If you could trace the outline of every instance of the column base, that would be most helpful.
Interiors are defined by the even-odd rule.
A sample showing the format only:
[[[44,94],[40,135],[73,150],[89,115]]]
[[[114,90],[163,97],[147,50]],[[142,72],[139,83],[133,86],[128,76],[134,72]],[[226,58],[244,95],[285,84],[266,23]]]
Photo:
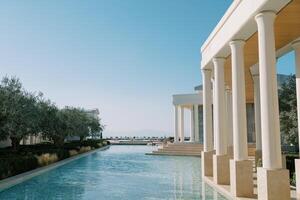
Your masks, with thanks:
[[[213,155],[213,179],[216,184],[225,185],[229,185],[230,183],[230,175],[229,160],[229,156],[227,155]]]
[[[248,160],[238,161],[234,160],[230,160],[230,173],[231,193],[236,197],[246,197],[250,198],[254,196],[253,172],[253,165],[252,161]]]
[[[255,166],[258,167],[262,167],[262,150],[255,150]]]
[[[297,198],[299,198],[300,200],[300,159],[295,159],[295,170],[296,182],[296,186]]]
[[[257,170],[257,185],[258,199],[261,200],[290,200],[290,188],[289,175],[289,171],[285,169],[267,169],[260,167]]]
[[[202,151],[201,154],[202,172],[202,176],[206,176],[211,177],[213,176],[213,159],[214,151],[210,151],[206,152]]]
[[[229,157],[229,159],[233,159],[233,146],[228,146],[227,149],[227,154]]]

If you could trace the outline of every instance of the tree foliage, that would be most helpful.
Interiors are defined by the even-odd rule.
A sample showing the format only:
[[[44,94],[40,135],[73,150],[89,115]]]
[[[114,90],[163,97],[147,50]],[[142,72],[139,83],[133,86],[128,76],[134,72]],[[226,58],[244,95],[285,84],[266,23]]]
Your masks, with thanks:
[[[2,81],[0,87],[0,141],[3,140],[11,139],[13,148],[17,149],[20,143],[20,141],[30,135],[35,135],[42,134],[44,138],[48,139],[59,146],[63,144],[67,136],[78,136],[82,140],[89,136],[93,136],[97,132],[101,133],[104,127],[100,124],[100,120],[90,116],[83,108],[66,107],[60,110],[52,101],[44,99],[42,93],[30,93],[23,88],[20,80],[14,77],[12,78],[5,77]]]
[[[20,142],[23,137],[29,134],[36,135],[39,131],[39,125],[38,121],[39,117],[38,114],[38,110],[36,104],[38,96],[33,93],[26,92],[22,87],[22,85],[18,78],[10,78],[5,77],[2,81],[0,88],[0,113],[1,117],[0,126],[0,138],[6,140],[4,139],[10,138],[12,142],[13,147],[17,148]]]
[[[283,140],[284,143],[290,145],[298,145],[298,132],[297,113],[297,109],[296,88],[296,79],[294,75],[289,77],[287,81],[283,83],[279,90],[278,94],[279,98],[280,118],[281,131]]]

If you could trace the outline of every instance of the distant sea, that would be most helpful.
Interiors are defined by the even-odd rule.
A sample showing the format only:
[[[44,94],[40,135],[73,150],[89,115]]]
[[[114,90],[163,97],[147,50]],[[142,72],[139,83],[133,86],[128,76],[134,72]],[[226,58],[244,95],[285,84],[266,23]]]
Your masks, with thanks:
[[[145,136],[146,137],[164,137],[164,136],[168,137],[173,135],[172,133],[164,132],[165,131],[153,130],[144,130],[126,131],[110,131],[108,130],[103,132],[103,137],[114,137],[127,136],[132,137],[136,136],[141,137]]]

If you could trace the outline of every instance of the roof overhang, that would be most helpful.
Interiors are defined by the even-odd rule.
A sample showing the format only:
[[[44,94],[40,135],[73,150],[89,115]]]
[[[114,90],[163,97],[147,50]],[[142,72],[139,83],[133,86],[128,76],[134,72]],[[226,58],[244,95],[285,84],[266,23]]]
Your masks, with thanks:
[[[179,94],[173,95],[173,105],[178,105],[188,107],[192,105],[201,105],[203,104],[202,91],[199,91],[199,93],[191,94]]]
[[[215,57],[222,57],[226,58],[225,65],[225,83],[230,89],[232,81],[231,78],[231,54],[229,44],[230,40],[241,39],[246,41],[244,48],[245,76],[245,82],[246,102],[253,102],[254,97],[253,88],[253,82],[250,69],[253,65],[257,64],[259,60],[258,53],[258,36],[256,23],[254,18],[259,12],[271,10],[277,12],[277,16],[274,23],[275,41],[276,54],[277,58],[282,56],[292,50],[291,45],[294,41],[299,40],[300,34],[300,1],[298,0],[235,0],[225,14],[224,16],[201,48],[202,56],[202,60],[201,67],[207,69],[211,69],[212,65],[212,59]]]
[[[269,10],[277,11],[278,12],[288,4],[292,0],[235,0],[231,5],[224,15],[220,21],[203,45],[202,44],[201,51],[202,56],[201,67],[204,68],[210,68],[213,57],[228,57],[230,54],[230,49],[228,44],[231,40],[238,39],[242,39],[247,40],[257,31],[257,27],[254,19],[255,15],[262,11]]]

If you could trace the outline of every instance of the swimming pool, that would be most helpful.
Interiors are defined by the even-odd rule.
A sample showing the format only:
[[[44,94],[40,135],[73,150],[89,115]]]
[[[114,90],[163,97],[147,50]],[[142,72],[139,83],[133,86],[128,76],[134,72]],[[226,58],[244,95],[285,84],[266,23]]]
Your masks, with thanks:
[[[112,146],[109,150],[98,152],[77,160],[55,169],[42,174],[22,183],[1,192],[0,196],[0,200],[103,200],[139,200],[146,199],[150,200],[171,199],[185,199],[226,200],[213,189],[201,181],[200,158],[191,157],[148,156],[144,154],[151,151],[153,147],[145,146]]]

